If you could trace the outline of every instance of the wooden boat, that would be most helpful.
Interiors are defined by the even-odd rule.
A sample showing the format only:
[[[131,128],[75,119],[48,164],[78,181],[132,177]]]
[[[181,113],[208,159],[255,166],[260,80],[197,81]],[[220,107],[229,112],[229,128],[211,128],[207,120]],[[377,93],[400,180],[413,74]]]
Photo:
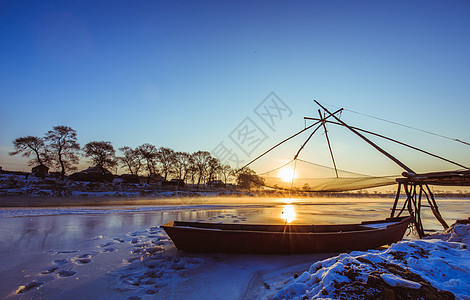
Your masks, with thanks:
[[[404,217],[389,218],[378,221],[368,221],[357,224],[327,225],[266,225],[244,224],[223,224],[194,222],[174,221],[161,226],[170,237],[178,249],[190,252],[235,253],[270,254],[309,253],[342,252],[352,250],[363,250],[375,248],[401,240],[408,226],[412,220],[412,216]]]

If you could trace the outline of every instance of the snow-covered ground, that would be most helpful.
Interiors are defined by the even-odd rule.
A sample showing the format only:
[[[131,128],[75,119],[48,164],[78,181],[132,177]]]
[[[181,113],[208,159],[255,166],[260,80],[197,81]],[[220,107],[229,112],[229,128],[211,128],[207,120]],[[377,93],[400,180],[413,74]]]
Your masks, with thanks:
[[[470,252],[468,248],[470,241],[470,225],[455,224],[443,234],[435,235],[422,240],[404,241],[394,244],[386,250],[370,250],[366,252],[352,252],[348,254],[343,254],[312,264],[309,269],[298,276],[291,277],[287,282],[277,282],[273,285],[280,289],[273,295],[273,299],[377,299],[381,298],[386,299],[453,299],[454,294],[457,299],[470,299]]]
[[[173,187],[168,187],[169,190],[161,189],[161,186],[154,184],[136,183],[111,182],[107,183],[93,182],[84,182],[67,179],[63,181],[51,176],[44,178],[37,177],[33,175],[26,176],[24,175],[0,173],[0,196],[53,197],[78,197],[80,198],[89,197],[167,197],[184,196],[188,197],[225,195],[232,194],[236,195],[244,193],[239,191],[229,190],[214,190],[194,191],[190,189],[172,190]],[[201,189],[209,188],[201,184]]]

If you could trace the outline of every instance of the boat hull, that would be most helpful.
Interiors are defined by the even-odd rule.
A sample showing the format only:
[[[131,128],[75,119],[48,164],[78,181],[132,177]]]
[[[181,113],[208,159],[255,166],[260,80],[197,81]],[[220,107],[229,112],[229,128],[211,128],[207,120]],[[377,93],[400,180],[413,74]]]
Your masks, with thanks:
[[[405,232],[412,219],[411,217],[402,217],[400,218],[391,218],[379,221],[365,222],[358,224],[332,225],[261,225],[239,224],[221,224],[190,222],[181,222],[175,221],[161,226],[170,237],[178,249],[190,252],[215,253],[237,253],[270,254],[313,253],[339,252],[371,249],[396,242],[402,239]]]

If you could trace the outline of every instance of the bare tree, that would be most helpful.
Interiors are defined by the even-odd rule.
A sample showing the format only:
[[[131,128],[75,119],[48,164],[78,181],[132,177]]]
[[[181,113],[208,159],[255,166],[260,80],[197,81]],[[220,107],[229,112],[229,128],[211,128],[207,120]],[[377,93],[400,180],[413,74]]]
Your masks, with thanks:
[[[131,148],[127,146],[125,146],[118,149],[123,153],[123,156],[119,157],[118,158],[119,163],[120,162],[122,166],[126,167],[132,175],[138,175],[140,170],[142,166],[142,161],[143,159],[139,152],[138,148],[134,149]]]
[[[198,169],[194,162],[192,155],[189,156],[191,156],[190,165],[189,165],[185,175],[187,178],[191,178],[191,182],[194,186],[195,181],[195,177],[198,172]]]
[[[219,173],[221,168],[222,168],[219,159],[212,157],[210,157],[207,164],[207,170],[208,180],[209,182],[216,179],[215,176]]]
[[[175,157],[174,162],[172,166],[172,172],[176,178],[185,181],[189,173],[189,170],[192,164],[192,158],[190,154],[185,152],[175,152]]]
[[[234,170],[232,169],[230,165],[227,164],[220,167],[219,173],[224,180],[225,186],[227,183],[234,174]]]
[[[93,141],[86,144],[83,148],[85,155],[90,158],[90,162],[101,169],[106,168],[113,168],[116,164],[115,150],[110,141]]]
[[[196,173],[198,176],[198,180],[197,184],[198,188],[201,182],[207,174],[208,164],[211,157],[210,153],[206,151],[198,151],[192,154],[194,165],[197,171]]]
[[[139,152],[139,154],[143,159],[145,163],[146,171],[147,169],[148,179],[147,181],[149,184],[151,176],[157,174],[157,155],[158,151],[156,147],[155,146],[148,143],[146,143],[136,148]]]
[[[61,173],[61,179],[63,180],[67,171],[76,169],[75,164],[78,164],[79,160],[78,152],[80,151],[80,147],[77,141],[76,131],[70,127],[66,126],[54,126],[52,130],[49,130],[46,134],[45,139],[48,143],[48,146],[51,151],[52,159],[57,166],[60,167]]]
[[[169,173],[170,173],[171,168],[175,161],[175,153],[172,149],[164,147],[160,147],[157,152],[157,153],[156,157],[159,162],[161,166],[161,170],[164,176],[164,180],[166,181]]]
[[[12,156],[22,153],[22,157],[30,157],[30,155],[34,153],[35,158],[29,160],[28,165],[32,166],[33,165],[50,165],[50,159],[43,138],[32,136],[27,136],[25,137],[20,137],[14,140],[13,143],[15,150],[8,154]]]

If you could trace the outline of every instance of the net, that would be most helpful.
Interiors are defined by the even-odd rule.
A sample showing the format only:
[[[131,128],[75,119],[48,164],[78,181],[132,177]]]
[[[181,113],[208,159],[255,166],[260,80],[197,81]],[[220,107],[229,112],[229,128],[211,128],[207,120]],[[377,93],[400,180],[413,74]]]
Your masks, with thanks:
[[[340,192],[372,188],[396,184],[397,175],[389,176],[373,176],[361,174],[335,169],[299,159],[296,159],[267,172],[256,175],[262,179],[263,185],[270,188],[286,190],[295,190],[309,192]]]

